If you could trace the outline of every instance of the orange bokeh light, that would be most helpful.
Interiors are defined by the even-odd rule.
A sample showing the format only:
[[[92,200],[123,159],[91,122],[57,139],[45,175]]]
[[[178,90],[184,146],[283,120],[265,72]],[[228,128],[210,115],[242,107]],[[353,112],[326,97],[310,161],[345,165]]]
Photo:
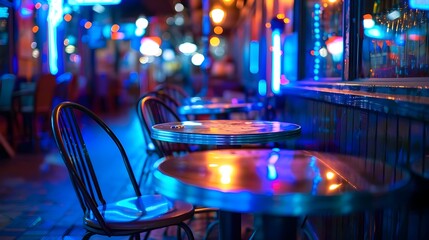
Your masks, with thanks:
[[[111,32],[118,32],[120,28],[121,27],[117,24],[113,24],[111,28]]]
[[[88,29],[91,28],[92,24],[90,21],[87,21],[84,26],[87,30]]]
[[[215,26],[213,30],[214,32],[214,33],[219,35],[223,33],[223,28],[220,26],[216,26],[216,28]]]
[[[37,33],[39,31],[39,27],[37,26],[33,26],[32,31],[33,33]]]
[[[70,22],[72,19],[72,15],[68,14],[65,14],[64,17],[64,19],[66,22]]]

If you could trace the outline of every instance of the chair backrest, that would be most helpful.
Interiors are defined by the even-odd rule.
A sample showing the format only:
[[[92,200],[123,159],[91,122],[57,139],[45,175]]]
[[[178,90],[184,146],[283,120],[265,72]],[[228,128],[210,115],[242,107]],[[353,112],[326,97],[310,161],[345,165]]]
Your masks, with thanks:
[[[176,111],[179,105],[179,103],[174,99],[170,96],[160,91],[152,91],[146,93],[142,96],[140,98],[136,107],[136,109],[137,115],[140,121],[146,145],[146,148],[147,152],[152,152],[156,150],[153,142],[150,136],[150,132],[147,131],[143,118],[143,113],[142,115],[140,104],[143,98],[150,96],[156,97],[164,101],[173,111],[178,112]]]
[[[0,86],[1,84],[0,91],[0,111],[8,111],[12,109],[12,101],[13,91],[15,86],[16,76],[12,74],[5,74],[0,77]]]
[[[105,194],[112,189],[106,189],[107,191],[103,194],[98,177],[104,173],[95,171],[93,159],[90,158],[90,153],[86,142],[82,133],[81,119],[85,119],[87,125],[89,120],[93,123],[101,128],[111,139],[116,146],[121,156],[134,191],[137,196],[141,196],[141,193],[126,153],[120,141],[110,128],[94,113],[84,106],[71,102],[62,102],[56,106],[52,112],[51,119],[51,124],[54,138],[67,169],[82,208],[85,214],[93,214],[106,232],[110,231],[106,225],[100,212],[98,206],[106,205]],[[111,159],[107,159],[106,164],[110,164]]]
[[[176,100],[180,105],[184,103],[186,99],[187,99],[190,97],[186,91],[182,88],[176,85],[172,84],[160,84],[162,85],[158,85],[155,89],[155,91],[164,93],[170,96]]]
[[[175,111],[171,108],[161,99],[157,97],[151,96],[146,96],[141,99],[139,103],[140,109],[141,118],[143,119],[143,124],[147,132],[147,133],[151,133],[153,125],[160,123],[171,122],[179,122],[182,120]],[[185,144],[165,142],[152,139],[158,154],[161,156],[166,156],[178,153],[187,152],[191,151],[189,145]]]

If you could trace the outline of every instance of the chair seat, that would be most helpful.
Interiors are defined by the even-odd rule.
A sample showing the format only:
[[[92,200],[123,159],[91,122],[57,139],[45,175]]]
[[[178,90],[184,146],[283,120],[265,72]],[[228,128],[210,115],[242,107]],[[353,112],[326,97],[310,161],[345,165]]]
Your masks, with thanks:
[[[193,216],[194,212],[194,208],[192,204],[190,204],[178,201],[172,202],[160,195],[143,195],[145,196],[128,198],[117,202],[107,204],[98,208],[103,216],[107,226],[113,230],[126,230],[130,231],[138,229],[139,231],[144,230],[148,230],[161,227],[166,226],[186,220]],[[91,213],[85,217],[85,224],[87,227],[99,229],[101,228],[94,215]]]

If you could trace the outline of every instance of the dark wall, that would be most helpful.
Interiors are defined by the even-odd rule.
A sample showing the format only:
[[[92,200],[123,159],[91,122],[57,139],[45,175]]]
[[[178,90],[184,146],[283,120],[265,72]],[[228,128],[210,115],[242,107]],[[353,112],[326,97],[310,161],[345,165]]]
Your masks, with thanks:
[[[423,176],[428,173],[426,169],[429,164],[429,122],[426,120],[389,113],[391,106],[381,106],[373,110],[351,106],[351,102],[346,101],[342,104],[337,104],[340,96],[331,95],[328,101],[323,101],[317,92],[313,92],[314,98],[292,95],[278,97],[276,101],[278,106],[277,119],[302,125],[302,134],[295,142],[294,148],[305,149],[348,154],[361,157],[364,162],[370,166],[377,161],[381,161],[386,164],[390,164],[399,169],[413,167],[415,171]],[[352,236],[357,240],[372,235],[376,239],[422,239],[429,236],[429,231],[426,227],[429,219],[429,213],[426,207],[415,209],[411,206],[405,206],[400,209],[390,209],[343,216],[314,216],[310,217],[320,239],[339,239]],[[383,175],[383,171],[374,171],[374,174]],[[389,182],[394,183],[396,179],[385,179]]]

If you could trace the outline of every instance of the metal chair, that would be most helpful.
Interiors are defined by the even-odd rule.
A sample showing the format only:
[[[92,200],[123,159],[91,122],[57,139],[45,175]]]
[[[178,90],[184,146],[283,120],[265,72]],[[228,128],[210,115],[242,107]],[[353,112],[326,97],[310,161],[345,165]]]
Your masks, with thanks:
[[[171,122],[180,122],[181,119],[177,113],[162,100],[160,98],[152,96],[145,96],[139,103],[140,109],[141,115],[142,113],[143,124],[147,132],[151,134],[151,127],[156,124],[160,123]],[[191,151],[190,146],[187,144],[173,143],[155,140],[156,139],[152,139],[157,154],[161,157],[174,154],[178,154]]]
[[[154,147],[152,141],[150,137],[150,132],[148,135],[148,133],[144,127],[143,121],[143,116],[141,112],[141,109],[140,104],[143,98],[150,96],[156,97],[160,99],[177,114],[177,109],[180,105],[174,98],[162,91],[150,91],[152,92],[148,92],[142,96],[140,98],[136,107],[136,111],[139,118],[142,124],[145,140],[145,141],[147,145],[147,151],[151,152],[154,151]],[[184,116],[178,115],[181,120],[189,120]]]
[[[165,93],[156,91],[145,94],[138,102],[137,107],[137,114],[140,120],[146,145],[146,151],[148,155],[143,165],[142,173],[138,184],[147,184],[152,170],[153,161],[161,157],[172,154],[185,153],[191,151],[190,145],[185,144],[169,143],[155,140],[150,137],[152,125],[170,121],[183,121],[173,108],[178,106],[178,104],[175,100]],[[151,156],[157,156],[154,158]]]
[[[155,91],[164,93],[170,96],[174,99],[180,104],[183,104],[186,100],[190,98],[189,94],[182,88],[178,86],[179,85],[165,83],[165,84],[158,85],[155,89]]]
[[[22,115],[24,136],[26,140],[33,144],[34,147],[38,148],[43,134],[45,133],[49,134],[49,124],[47,124],[53,107],[55,92],[57,87],[56,76],[49,74],[44,74],[35,82],[31,82],[21,83],[21,91],[26,91],[29,93],[21,95],[20,105],[18,110]]]
[[[192,231],[183,221],[191,219],[194,213],[194,206],[178,201],[172,202],[160,195],[142,195],[125,151],[120,141],[108,126],[94,113],[85,107],[74,102],[62,102],[54,108],[51,118],[51,125],[55,141],[66,166],[84,214],[84,227],[87,232],[83,239],[88,239],[95,234],[111,236],[130,236],[130,238],[140,239],[140,233],[146,233],[145,239],[148,238],[151,230],[172,226],[178,226],[178,238],[182,237],[179,230],[183,229],[189,239],[194,239]],[[95,166],[100,163],[91,158],[87,140],[81,125],[83,121],[86,126],[92,123],[101,128],[116,146],[123,161],[129,183],[127,186],[132,186],[132,196],[127,198],[114,201],[109,201],[108,197],[112,190],[113,181],[107,181],[108,186],[102,185],[103,181],[100,180],[103,175],[103,171],[96,171]],[[113,159],[100,159],[105,160],[105,164],[112,164]]]
[[[145,142],[146,148],[147,157],[144,162],[142,169],[142,173],[139,180],[139,184],[146,183],[148,179],[148,175],[150,171],[150,168],[154,161],[161,157],[159,154],[160,150],[157,149],[150,136],[150,132],[146,129],[141,109],[140,104],[143,98],[150,96],[156,97],[162,100],[175,112],[179,104],[176,100],[169,95],[161,91],[152,91],[145,94],[138,100],[136,108],[137,115],[140,121]],[[182,119],[185,120],[187,119]]]
[[[139,102],[139,104],[142,121],[144,127],[149,135],[151,132],[151,127],[155,124],[174,121],[179,123],[181,119],[177,113],[171,108],[161,99],[157,97],[151,96],[144,96]],[[165,142],[152,139],[159,157],[164,157],[170,155],[174,155],[185,154],[195,150],[190,145],[177,143]],[[218,209],[214,208],[196,207],[195,210],[195,214],[206,213],[217,213]],[[148,163],[148,167],[144,173],[147,180],[152,172],[152,164]],[[206,238],[208,234],[218,222],[217,218],[216,220],[207,227]],[[206,220],[209,222],[211,217],[209,215]]]

